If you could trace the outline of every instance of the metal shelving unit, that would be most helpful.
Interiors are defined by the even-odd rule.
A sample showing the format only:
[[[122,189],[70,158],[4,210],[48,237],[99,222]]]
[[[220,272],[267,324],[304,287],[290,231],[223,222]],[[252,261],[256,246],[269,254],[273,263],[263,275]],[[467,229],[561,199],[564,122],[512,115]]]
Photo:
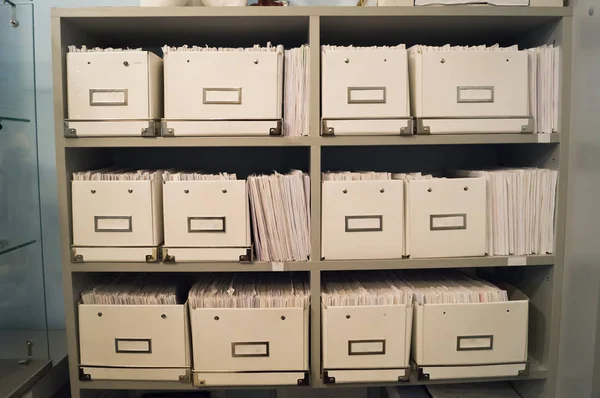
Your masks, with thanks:
[[[98,273],[121,272],[166,272],[177,273],[274,271],[274,264],[204,263],[169,264],[157,263],[71,263],[70,177],[72,172],[109,165],[149,167],[177,167],[191,154],[202,153],[205,162],[218,161],[216,167],[224,166],[223,154],[231,152],[237,157],[246,153],[252,161],[244,165],[251,174],[259,164],[268,169],[302,167],[311,174],[311,261],[283,264],[284,271],[309,271],[312,303],[320,302],[321,272],[384,269],[469,268],[478,273],[491,273],[515,285],[526,293],[531,300],[529,342],[531,362],[529,374],[509,379],[524,398],[553,398],[557,373],[558,343],[561,310],[567,180],[572,24],[572,7],[476,7],[454,6],[449,7],[246,7],[116,8],[57,9],[52,12],[52,28],[56,147],[67,329],[72,395],[77,398],[89,390],[190,390],[196,388],[189,384],[145,381],[79,381],[78,369],[77,304],[80,287]],[[158,48],[162,45],[200,44],[245,46],[267,41],[293,46],[309,42],[311,55],[310,131],[307,137],[294,138],[280,137],[63,138],[63,121],[66,116],[66,84],[65,57],[67,45]],[[549,135],[519,134],[487,134],[393,137],[320,137],[320,44],[387,45],[401,43],[446,44],[518,44],[529,46],[553,43],[560,45],[563,58],[560,133]],[[445,167],[510,165],[547,167],[560,171],[556,221],[556,249],[554,254],[522,257],[482,257],[468,258],[329,261],[321,259],[321,171],[331,167],[342,168],[353,162],[357,168],[375,167],[384,168],[390,165]],[[311,306],[311,387],[325,387],[321,379],[321,317],[319,304]],[[412,378],[408,384],[434,383]],[[232,167],[243,167],[234,162]]]

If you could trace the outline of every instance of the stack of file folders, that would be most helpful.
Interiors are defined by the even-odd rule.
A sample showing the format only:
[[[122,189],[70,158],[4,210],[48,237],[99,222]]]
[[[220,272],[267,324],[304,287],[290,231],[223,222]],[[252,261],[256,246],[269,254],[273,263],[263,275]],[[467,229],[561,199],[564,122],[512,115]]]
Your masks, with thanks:
[[[284,51],[284,99],[283,103],[284,109],[284,124],[283,135],[295,137],[308,135],[309,127],[309,117],[310,67],[310,53],[308,44],[300,47]]]
[[[285,175],[277,173],[271,175],[249,176],[248,181],[252,219],[254,244],[257,261],[306,261],[310,254],[310,178],[308,174],[295,170]]]
[[[174,282],[169,282],[169,278],[157,275],[145,275],[137,276],[119,275],[108,283],[97,285],[81,292],[81,303],[88,305],[167,305],[181,304],[186,301],[182,299],[182,289]]]

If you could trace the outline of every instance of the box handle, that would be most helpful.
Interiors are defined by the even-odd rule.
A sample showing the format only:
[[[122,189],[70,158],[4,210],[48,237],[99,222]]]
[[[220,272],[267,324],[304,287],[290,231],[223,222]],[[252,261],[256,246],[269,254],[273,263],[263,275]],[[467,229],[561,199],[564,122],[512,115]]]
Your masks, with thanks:
[[[459,230],[463,230],[467,229],[467,213],[458,213],[456,214],[434,214],[430,215],[430,231],[438,231]]]
[[[457,351],[484,351],[493,350],[493,335],[477,335],[473,336],[457,336]]]
[[[357,216],[345,216],[345,232],[378,232],[383,230],[383,215],[361,215]]]
[[[386,104],[386,87],[347,87],[347,104]]]
[[[89,106],[128,106],[128,89],[89,89]]]
[[[188,217],[187,219],[188,233],[210,233],[219,232],[226,233],[226,217]]]
[[[132,216],[94,216],[94,232],[132,232]]]
[[[270,346],[269,342],[232,342],[232,357],[270,357]]]
[[[457,86],[457,103],[494,103],[494,86]]]
[[[369,340],[348,340],[348,356],[354,356],[361,355],[359,356],[372,355],[386,355],[386,339],[371,339]]]
[[[148,354],[152,354],[152,346],[151,339],[120,338],[115,338],[115,352],[118,353]]]
[[[238,105],[242,104],[242,87],[236,88],[203,88],[202,103],[207,105],[214,104],[221,104]]]

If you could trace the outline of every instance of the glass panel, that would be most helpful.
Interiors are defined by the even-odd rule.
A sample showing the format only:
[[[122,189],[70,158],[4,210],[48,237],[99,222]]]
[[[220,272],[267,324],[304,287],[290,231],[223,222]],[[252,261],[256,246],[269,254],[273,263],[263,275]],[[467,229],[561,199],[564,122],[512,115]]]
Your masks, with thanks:
[[[49,369],[49,354],[40,230],[37,142],[35,100],[35,83],[33,33],[33,4],[20,4],[15,7],[18,27],[11,26],[13,7],[9,4],[1,4],[0,9],[0,396],[19,396],[27,391],[40,376]]]

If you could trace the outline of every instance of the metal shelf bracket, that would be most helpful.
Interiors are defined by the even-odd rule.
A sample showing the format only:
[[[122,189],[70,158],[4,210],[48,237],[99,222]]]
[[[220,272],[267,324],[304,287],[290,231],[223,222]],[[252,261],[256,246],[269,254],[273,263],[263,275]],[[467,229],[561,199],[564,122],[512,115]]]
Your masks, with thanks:
[[[19,26],[19,22],[17,18],[17,7],[15,3],[13,1],[9,0],[3,0],[3,4],[8,4],[11,6],[12,10],[10,22],[9,22],[11,27],[16,28]]]

